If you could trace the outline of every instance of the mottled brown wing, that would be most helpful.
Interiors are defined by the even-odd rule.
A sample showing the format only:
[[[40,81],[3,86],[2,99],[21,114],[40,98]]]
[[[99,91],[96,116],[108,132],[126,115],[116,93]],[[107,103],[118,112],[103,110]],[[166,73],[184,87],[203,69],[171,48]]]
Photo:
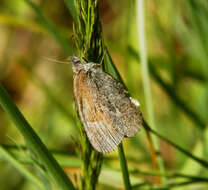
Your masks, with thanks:
[[[116,148],[121,142],[124,137],[124,133],[118,130],[114,125],[115,123],[111,121],[110,114],[106,114],[111,110],[108,110],[109,105],[105,101],[106,107],[101,106],[102,104],[100,99],[101,95],[99,93],[96,83],[92,80],[92,76],[88,73],[81,71],[75,75],[74,80],[74,94],[76,101],[80,117],[87,135],[93,147],[98,151],[103,153],[107,153],[111,152],[116,149]]]
[[[131,137],[135,135],[139,128],[142,122],[142,118],[141,113],[136,105],[132,101],[130,98],[127,90],[125,90],[124,86],[114,78],[110,75],[102,71],[98,68],[97,67],[96,72],[92,72],[92,77],[93,81],[96,85],[99,92],[99,99],[101,103],[101,108],[113,124],[114,128],[121,133],[126,137]]]

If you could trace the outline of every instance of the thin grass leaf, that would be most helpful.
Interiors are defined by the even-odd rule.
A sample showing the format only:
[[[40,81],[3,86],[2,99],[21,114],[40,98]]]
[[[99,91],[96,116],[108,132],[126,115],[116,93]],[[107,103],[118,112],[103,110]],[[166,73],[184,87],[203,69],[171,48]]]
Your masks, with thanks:
[[[41,25],[37,23],[24,19],[16,17],[16,16],[3,13],[1,13],[0,16],[0,24],[12,26],[18,27],[22,27],[32,31],[35,32],[39,33],[44,34],[48,33],[45,28]]]
[[[73,18],[76,24],[78,21],[77,22],[78,18],[76,10],[74,3],[74,0],[65,0],[65,2]]]
[[[190,159],[187,157],[185,161],[184,162],[184,163],[180,169],[181,172],[184,173],[188,173],[190,175],[198,175],[200,174],[202,170],[201,165],[200,165],[196,162],[194,160]],[[202,142],[204,141],[201,138],[194,146],[191,150],[191,153],[194,155],[198,155],[196,156],[206,158],[205,154],[204,156],[203,153],[203,148],[206,149],[206,146],[203,146]],[[204,170],[206,172],[208,172],[208,171]]]
[[[12,15],[4,13],[0,13],[0,24],[7,26],[10,26],[19,28],[20,27],[35,33],[47,35],[49,35],[51,34],[48,29],[41,24],[34,21],[28,19],[24,19],[21,17],[17,17],[16,15]],[[65,28],[61,28],[60,31],[63,35],[66,38],[72,34],[72,31]]]
[[[75,30],[75,39],[76,45],[80,55],[84,55],[86,59],[91,61],[98,62],[102,59],[103,50],[104,48],[102,36],[102,30],[99,15],[99,10],[97,5],[97,1],[94,2],[90,0],[85,2],[86,1],[81,1],[77,0],[76,2],[77,12],[79,15],[78,26]],[[124,153],[121,145],[119,148],[119,155],[121,163],[123,174],[125,187],[130,190],[130,183],[127,166]],[[108,53],[107,54],[107,63],[104,63],[104,70],[105,70],[121,81],[121,78],[116,69]],[[83,139],[85,139],[84,137],[83,135]],[[86,143],[86,139],[84,142]]]
[[[42,25],[47,29],[49,33],[51,33],[54,37],[59,43],[65,52],[69,55],[71,55],[73,51],[71,46],[70,45],[68,41],[56,28],[45,16],[42,12],[40,8],[33,3],[32,1],[28,0],[24,0],[25,2],[26,3],[32,8],[39,20]]]
[[[103,69],[108,73],[118,80],[119,81],[126,87],[116,67],[115,68],[115,64],[114,64],[112,59],[108,51],[109,50],[105,50],[107,51],[106,55],[104,59],[105,60],[103,66],[104,68]]]
[[[206,125],[206,122],[203,120],[202,120],[200,116],[184,102],[176,93],[171,86],[166,83],[159,75],[150,59],[150,70],[151,74],[154,78],[155,80],[163,89],[168,95],[171,99],[173,101],[174,101],[177,106],[181,108],[184,112],[196,125],[202,129],[204,129]],[[140,60],[140,58],[138,54],[133,48],[129,47],[128,50],[131,55],[138,61]]]
[[[62,167],[81,167],[81,162],[80,158],[77,158],[75,153],[73,150],[72,152],[63,150],[49,149],[50,152],[57,161]],[[28,149],[26,146],[22,146],[10,145],[0,143],[0,147],[4,148],[8,153],[12,154],[19,163],[26,164],[34,164],[34,162],[29,156],[27,153],[28,153]],[[0,157],[0,163],[4,159]]]
[[[140,189],[141,186],[142,188],[142,190],[164,190],[171,189],[183,186],[186,186],[186,189],[188,185],[199,183],[204,183],[204,181],[196,180],[197,181],[193,180],[195,181],[191,180],[186,180],[188,181],[185,181],[177,183],[170,183],[165,186],[167,187],[152,187],[152,184],[148,183],[150,184],[147,183],[139,184],[134,185],[134,188],[132,189]]]
[[[65,190],[71,189],[71,190],[75,189],[71,181],[70,180],[53,157],[37,135],[21,113],[13,102],[4,88],[0,83],[0,104],[5,111],[8,115],[11,120],[16,126],[23,136],[27,145],[30,150],[46,169],[51,177],[52,177],[54,181],[60,189]]]
[[[156,127],[154,116],[154,110],[152,102],[152,96],[150,84],[149,69],[146,46],[145,25],[145,15],[144,4],[144,0],[138,0],[137,5],[137,14],[138,20],[137,27],[139,39],[139,46],[141,54],[141,61],[143,84],[145,100],[148,117],[150,121],[150,124],[154,130]],[[152,155],[153,165],[155,169],[159,169],[161,172],[165,172],[165,168],[163,160],[160,154],[156,154],[156,152],[160,152],[159,142],[157,138],[153,136],[153,137],[149,134],[147,134],[149,138],[149,142],[151,149],[150,151],[152,152],[151,155]],[[162,177],[162,182],[164,186],[166,182],[166,177]]]
[[[14,167],[26,178],[38,187],[39,189],[44,190],[44,185],[41,180],[32,173],[23,165],[16,160],[17,159],[13,157],[7,150],[3,148],[4,147],[0,145],[0,154],[4,160],[11,164]]]
[[[122,168],[122,173],[124,184],[126,190],[130,190],[131,188],[130,180],[129,175],[127,163],[124,152],[122,142],[118,148],[120,162],[121,170]],[[104,70],[113,76],[122,83],[126,87],[118,71],[115,66],[109,53],[108,51],[106,57],[104,64]]]
[[[176,104],[177,106],[181,108],[184,112],[196,125],[198,127],[201,129],[205,129],[206,125],[206,122],[193,110],[178,96],[171,86],[166,83],[159,75],[153,65],[153,63],[150,68],[151,73],[155,80],[163,89]]]
[[[192,154],[188,151],[178,145],[173,142],[169,140],[165,137],[149,127],[150,126],[146,123],[147,122],[143,120],[143,126],[144,126],[146,130],[148,130],[152,133],[168,143],[169,144],[178,150],[182,153],[189,157],[191,159],[192,159],[201,165],[206,168],[208,168],[208,163],[207,161],[197,157],[198,156],[196,156]]]
[[[74,1],[77,14],[77,18],[78,18],[76,26],[74,26],[74,40],[79,56],[83,57],[87,60],[97,62],[101,59],[103,52],[102,27],[101,27],[99,13],[99,9],[96,0],[90,0],[86,1],[80,0],[76,0]],[[81,157],[83,162],[82,171],[81,189],[86,190],[94,190],[98,181],[98,178],[100,174],[103,158],[102,154],[94,150],[91,145],[82,126],[79,124],[80,133],[81,153]]]
[[[130,180],[129,175],[127,164],[127,163],[124,152],[122,142],[119,146],[118,150],[119,152],[120,164],[122,172],[122,174],[124,182],[125,188],[126,190],[130,190],[131,188]]]
[[[138,169],[134,169],[129,171],[131,172],[129,173],[134,174],[138,174],[150,176],[164,176],[168,178],[185,178],[191,180],[198,180],[203,181],[208,183],[208,178],[204,177],[195,176],[195,175],[186,174],[175,172],[163,173],[156,171],[146,171]]]

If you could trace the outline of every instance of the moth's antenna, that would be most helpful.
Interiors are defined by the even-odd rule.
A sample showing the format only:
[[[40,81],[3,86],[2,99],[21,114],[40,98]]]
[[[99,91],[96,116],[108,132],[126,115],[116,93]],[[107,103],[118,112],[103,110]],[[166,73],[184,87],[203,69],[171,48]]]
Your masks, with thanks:
[[[105,49],[101,60],[100,64],[101,66],[104,60],[104,58],[106,54],[106,49]]]
[[[42,58],[44,59],[51,62],[65,64],[69,64],[69,62],[65,61],[67,62],[61,61],[59,61],[51,58],[45,57]]]

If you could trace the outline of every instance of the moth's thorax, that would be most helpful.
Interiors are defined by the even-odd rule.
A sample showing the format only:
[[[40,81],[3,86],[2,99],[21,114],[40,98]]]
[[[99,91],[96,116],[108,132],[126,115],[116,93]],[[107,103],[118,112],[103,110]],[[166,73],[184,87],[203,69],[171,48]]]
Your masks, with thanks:
[[[96,68],[101,64],[93,63],[94,62],[87,63],[83,61],[78,57],[74,56],[70,56],[69,59],[70,60],[72,64],[72,68],[74,73],[77,73],[81,70],[83,70],[87,72],[89,70],[95,68]]]

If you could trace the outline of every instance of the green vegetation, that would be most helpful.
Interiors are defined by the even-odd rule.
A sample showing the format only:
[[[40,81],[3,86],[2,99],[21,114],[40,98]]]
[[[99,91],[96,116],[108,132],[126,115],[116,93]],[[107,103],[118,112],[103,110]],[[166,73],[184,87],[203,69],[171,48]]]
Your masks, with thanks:
[[[208,67],[207,63],[208,57],[208,2],[203,0],[173,1],[158,0],[154,1],[133,0],[127,1],[69,0],[62,1],[9,0],[2,0],[0,7],[0,143],[0,178],[1,190],[48,189],[145,189],[190,189],[199,190],[208,188],[208,149],[208,132],[207,128],[208,102]],[[92,149],[79,120],[74,102],[72,85],[73,75],[70,64],[59,64],[48,61],[43,57],[64,61],[71,55],[77,55],[90,61],[101,62],[104,55],[103,69],[122,82],[130,92],[131,96],[139,100],[144,121],[140,131],[132,138],[125,139],[115,152],[103,155]]]

